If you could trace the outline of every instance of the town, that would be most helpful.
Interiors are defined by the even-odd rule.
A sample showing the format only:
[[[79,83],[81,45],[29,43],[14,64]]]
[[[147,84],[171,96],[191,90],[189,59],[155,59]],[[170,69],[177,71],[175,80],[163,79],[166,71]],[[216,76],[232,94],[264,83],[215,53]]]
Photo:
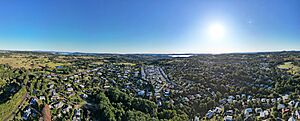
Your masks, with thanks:
[[[226,121],[241,120],[249,121],[260,120],[286,120],[293,121],[300,120],[299,108],[300,72],[300,52],[278,52],[246,54],[193,55],[189,56],[169,55],[134,55],[100,54],[73,54],[45,52],[9,51],[1,51],[0,56],[0,120],[6,121],[11,120],[71,120],[75,121],[96,120],[119,121],[131,120],[135,121],[146,120],[173,120],[177,121],[222,120]]]

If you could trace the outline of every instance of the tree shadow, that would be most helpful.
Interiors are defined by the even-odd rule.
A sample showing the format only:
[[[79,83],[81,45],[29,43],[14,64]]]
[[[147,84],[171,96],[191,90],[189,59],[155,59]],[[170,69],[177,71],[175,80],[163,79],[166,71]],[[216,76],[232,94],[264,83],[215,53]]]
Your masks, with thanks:
[[[3,90],[3,91],[0,95],[0,104],[2,104],[6,102],[14,95],[21,89],[21,85],[20,87],[17,83],[10,83],[10,84],[4,87]]]

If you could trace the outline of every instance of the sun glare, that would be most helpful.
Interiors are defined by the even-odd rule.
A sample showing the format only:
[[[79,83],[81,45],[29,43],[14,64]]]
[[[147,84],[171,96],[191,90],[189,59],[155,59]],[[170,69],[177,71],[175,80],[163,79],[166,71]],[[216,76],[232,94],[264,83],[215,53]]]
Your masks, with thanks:
[[[225,33],[225,29],[223,25],[219,24],[213,24],[209,26],[208,31],[209,37],[214,40],[220,40],[224,37]]]

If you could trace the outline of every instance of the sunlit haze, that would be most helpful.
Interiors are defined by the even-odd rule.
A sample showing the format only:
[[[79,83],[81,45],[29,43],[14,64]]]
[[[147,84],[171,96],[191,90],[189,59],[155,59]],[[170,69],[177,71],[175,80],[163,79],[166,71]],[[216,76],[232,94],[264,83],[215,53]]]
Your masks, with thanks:
[[[225,27],[224,29],[223,25],[219,24],[213,24],[212,26],[211,24],[208,30],[209,34],[208,32],[209,36],[213,39],[211,40],[222,40],[223,36],[224,38],[225,31]]]

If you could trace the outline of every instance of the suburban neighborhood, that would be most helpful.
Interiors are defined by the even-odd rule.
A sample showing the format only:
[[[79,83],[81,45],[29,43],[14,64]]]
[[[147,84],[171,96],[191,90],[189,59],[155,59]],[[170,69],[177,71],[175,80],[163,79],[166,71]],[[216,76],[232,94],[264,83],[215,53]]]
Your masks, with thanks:
[[[95,120],[99,119],[108,120],[129,120],[128,118],[144,120],[160,120],[164,119],[171,120],[222,120],[226,121],[241,120],[290,120],[288,121],[300,120],[299,109],[299,67],[299,53],[295,52],[271,53],[264,53],[252,55],[243,54],[239,55],[197,55],[186,57],[172,57],[164,54],[160,57],[154,56],[148,61],[141,59],[136,59],[132,55],[120,56],[104,55],[89,56],[87,55],[66,55],[46,53],[38,53],[30,52],[26,53],[14,52],[4,52],[1,57],[15,59],[32,64],[25,68],[18,65],[9,63],[1,65],[1,79],[3,80],[1,86],[2,105],[11,105],[10,109],[1,110],[1,120],[43,120],[47,119],[56,120],[70,119],[68,120]],[[27,58],[36,58],[36,62],[40,62],[33,65],[33,61],[26,61]],[[217,59],[222,57],[222,62]],[[29,53],[32,57],[26,57]],[[139,58],[145,58],[142,54]]]

